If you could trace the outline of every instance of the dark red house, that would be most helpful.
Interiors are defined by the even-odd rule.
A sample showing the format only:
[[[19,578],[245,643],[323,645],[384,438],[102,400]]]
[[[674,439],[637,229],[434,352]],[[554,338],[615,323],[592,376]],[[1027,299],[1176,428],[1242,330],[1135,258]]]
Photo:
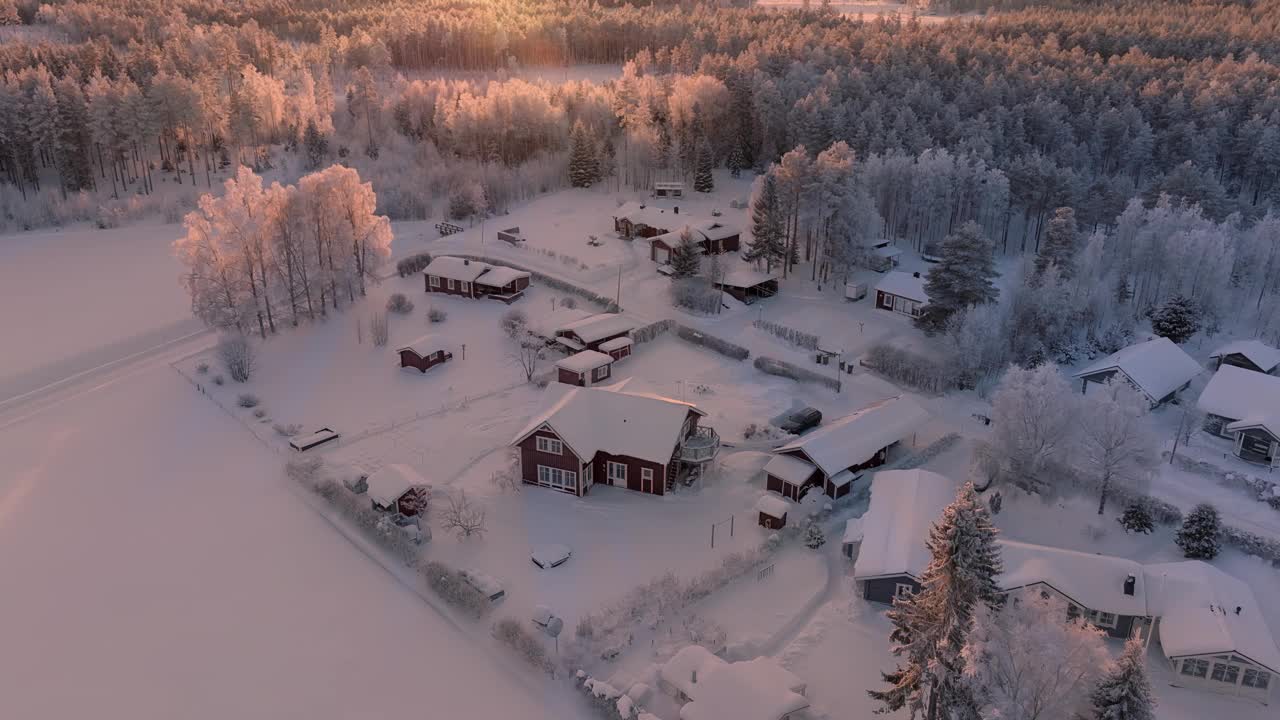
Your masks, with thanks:
[[[424,373],[431,368],[453,359],[453,355],[450,351],[448,343],[437,334],[428,334],[397,350],[401,368],[414,368]]]
[[[572,351],[580,351],[586,349],[599,350],[603,344],[616,339],[627,337],[637,326],[636,322],[624,315],[613,313],[600,313],[566,323],[555,329],[555,341]]]
[[[650,250],[651,260],[661,264],[670,263],[673,254],[682,242],[682,233],[689,232],[693,241],[699,246],[703,255],[708,255],[735,252],[740,249],[740,231],[736,228],[722,223],[716,220],[691,223],[678,230],[650,237]]]
[[[424,284],[426,292],[447,294],[471,298],[494,298],[509,303],[519,298],[530,283],[531,273],[504,266],[496,266],[466,258],[441,256],[435,258],[424,270]]]
[[[599,343],[598,347],[600,352],[606,353],[616,361],[618,361],[630,356],[633,348],[633,340],[629,337],[625,336],[621,336]]]
[[[657,495],[666,493],[685,469],[712,461],[719,450],[719,439],[713,429],[697,425],[704,413],[691,404],[652,395],[625,392],[623,383],[605,387],[580,387],[556,383],[548,386],[544,407],[510,442],[520,450],[520,475],[526,484],[539,485],[582,497],[596,484],[605,484]]]
[[[610,379],[612,365],[615,359],[606,353],[590,350],[584,350],[559,360],[555,363],[558,382],[573,385],[588,387]]]

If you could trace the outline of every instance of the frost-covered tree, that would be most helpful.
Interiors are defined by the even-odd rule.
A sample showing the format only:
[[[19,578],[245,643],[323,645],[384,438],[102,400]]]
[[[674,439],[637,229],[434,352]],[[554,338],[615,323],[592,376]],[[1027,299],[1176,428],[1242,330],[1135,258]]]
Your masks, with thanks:
[[[679,244],[673,249],[670,262],[672,271],[671,278],[678,279],[692,277],[698,274],[701,265],[702,247],[694,238],[690,229],[686,228],[681,232]]]
[[[783,261],[787,253],[784,210],[778,193],[777,182],[772,173],[766,173],[756,179],[751,200],[751,236],[744,258],[750,261],[764,260],[767,268],[771,271],[774,263]]]
[[[1169,339],[1176,343],[1186,342],[1200,330],[1201,322],[1201,314],[1197,304],[1180,294],[1168,299],[1152,312],[1151,319],[1152,329],[1155,334]]]
[[[997,608],[981,605],[975,610],[973,624],[963,653],[967,676],[984,711],[983,717],[1028,720],[1075,720],[1109,659],[1102,631],[1090,624],[1076,620],[1068,622],[1066,605],[1055,597],[1043,597],[1037,592],[1025,592],[1014,596]]]
[[[216,354],[233,381],[241,383],[248,381],[257,367],[257,356],[251,341],[244,335],[240,333],[228,333],[220,338],[216,347]]]
[[[1148,534],[1154,529],[1153,522],[1150,512],[1143,503],[1131,503],[1126,508],[1123,514],[1118,520],[1127,533],[1132,532]]]
[[[1044,493],[1052,490],[1070,474],[1064,471],[1064,465],[1075,440],[1077,430],[1078,400],[1057,366],[1048,363],[1028,369],[1010,366],[993,397],[991,441],[980,448],[980,457],[988,476],[993,480],[1010,483],[1030,491]]]
[[[1078,451],[1074,454],[1078,471],[1097,488],[1099,495],[1098,515],[1103,514],[1110,494],[1116,484],[1136,490],[1154,471],[1158,463],[1158,446],[1155,438],[1148,429],[1146,419],[1150,403],[1127,382],[1108,382],[1102,390],[1093,392],[1080,400]]]
[[[1098,683],[1091,693],[1092,712],[1090,716],[1091,720],[1154,720],[1157,702],[1153,694],[1145,663],[1146,650],[1142,639],[1135,636],[1128,641],[1122,654],[1107,670],[1106,674]]]
[[[1220,524],[1218,511],[1213,505],[1202,503],[1194,507],[1187,515],[1175,539],[1177,545],[1183,552],[1185,558],[1210,560],[1216,557],[1220,550]]]
[[[915,323],[930,334],[941,331],[953,314],[967,307],[995,301],[999,293],[992,280],[999,275],[994,266],[993,246],[982,234],[976,223],[970,222],[964,224],[943,241],[940,251],[940,261],[928,273],[925,284],[928,303]]]
[[[595,142],[584,124],[580,120],[574,124],[570,137],[569,176],[572,187],[584,188],[589,187],[600,179],[599,174],[598,157],[595,150]]]
[[[985,506],[977,498],[972,485],[967,483],[931,528],[926,544],[932,558],[922,576],[920,593],[896,601],[888,616],[895,627],[890,636],[893,654],[902,660],[894,671],[881,674],[889,689],[868,691],[869,696],[881,703],[884,713],[906,708],[913,718],[923,714],[927,720],[956,717],[976,718],[977,702],[966,679],[964,650],[976,610],[982,605],[993,606],[998,602],[999,590],[994,579],[1002,569],[996,537],[997,533]]]
[[[348,89],[348,111],[364,117],[368,145],[366,150],[370,157],[376,157],[377,153],[373,130],[374,116],[377,112],[380,102],[380,96],[375,78],[368,67],[360,66],[354,74],[352,85]]]
[[[698,139],[695,156],[695,168],[693,184],[693,189],[697,192],[708,193],[714,190],[713,166],[714,160],[710,144],[705,136]]]
[[[1070,277],[1074,274],[1076,255],[1078,251],[1077,228],[1075,213],[1071,207],[1061,207],[1056,209],[1046,231],[1035,260],[1036,275],[1042,274],[1049,265],[1056,265],[1063,276]]]

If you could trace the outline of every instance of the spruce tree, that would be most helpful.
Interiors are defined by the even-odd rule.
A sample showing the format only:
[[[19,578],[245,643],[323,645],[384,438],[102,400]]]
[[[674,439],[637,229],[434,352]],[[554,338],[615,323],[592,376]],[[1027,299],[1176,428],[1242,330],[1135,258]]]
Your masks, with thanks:
[[[1091,693],[1094,720],[1154,720],[1156,701],[1153,695],[1144,660],[1145,650],[1141,640],[1135,636],[1128,641],[1122,654]]]
[[[314,120],[309,120],[304,132],[303,144],[305,148],[307,169],[318,169],[328,155],[328,140],[318,127]]]
[[[1075,259],[1078,249],[1076,220],[1074,210],[1069,207],[1061,207],[1056,209],[1047,229],[1044,241],[1040,245],[1034,266],[1036,275],[1042,275],[1050,264],[1057,266],[1062,277],[1072,278],[1075,270]]]
[[[1152,313],[1151,318],[1152,329],[1155,334],[1169,339],[1176,343],[1186,342],[1199,331],[1202,323],[1199,308],[1193,301],[1181,295],[1177,295],[1167,300]]]
[[[695,158],[695,170],[693,188],[696,192],[708,193],[714,191],[713,164],[713,157],[709,142],[705,136],[698,140]]]
[[[945,238],[940,248],[940,262],[928,273],[924,289],[929,301],[916,321],[916,325],[931,335],[942,330],[950,316],[966,307],[995,301],[1000,293],[992,281],[998,274],[995,268],[993,244],[981,234],[976,223],[969,221]]]
[[[1182,528],[1178,531],[1175,542],[1184,551],[1184,558],[1212,560],[1219,552],[1219,516],[1215,507],[1205,502],[1193,508],[1184,521]]]
[[[692,277],[698,274],[700,269],[702,246],[695,241],[688,227],[680,235],[680,243],[673,250],[671,257],[672,277],[676,279]]]
[[[765,174],[760,180],[759,191],[752,200],[751,215],[752,236],[744,257],[749,261],[764,260],[771,271],[774,262],[780,262],[785,258],[786,252],[784,212],[774,175],[770,172]]]
[[[736,178],[740,177],[742,171],[747,165],[740,146],[735,143],[730,152],[726,160],[726,164],[732,178]]]
[[[894,656],[906,659],[895,671],[881,674],[890,687],[882,691],[869,690],[869,696],[883,704],[883,713],[908,708],[912,718],[923,712],[926,718],[977,717],[976,702],[965,681],[963,652],[975,610],[981,602],[993,607],[998,602],[999,590],[994,578],[1002,570],[996,538],[997,532],[985,506],[978,500],[971,483],[966,483],[931,528],[926,545],[932,557],[921,579],[921,592],[896,601],[888,616],[895,627],[890,636]]]
[[[575,123],[570,136],[569,174],[572,187],[586,188],[594,184],[599,178],[598,158],[594,142],[584,124],[580,120]]]

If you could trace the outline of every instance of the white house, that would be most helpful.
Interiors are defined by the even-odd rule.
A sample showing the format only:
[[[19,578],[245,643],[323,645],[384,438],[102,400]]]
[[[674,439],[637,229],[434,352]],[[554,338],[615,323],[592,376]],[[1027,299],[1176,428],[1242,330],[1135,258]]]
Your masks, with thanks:
[[[1185,352],[1168,338],[1158,337],[1127,347],[1094,362],[1072,375],[1081,381],[1081,391],[1086,394],[1093,388],[1099,387],[1116,377],[1126,381],[1147,398],[1152,407],[1170,400],[1180,390],[1188,386],[1191,380],[1202,371],[1201,366]]]

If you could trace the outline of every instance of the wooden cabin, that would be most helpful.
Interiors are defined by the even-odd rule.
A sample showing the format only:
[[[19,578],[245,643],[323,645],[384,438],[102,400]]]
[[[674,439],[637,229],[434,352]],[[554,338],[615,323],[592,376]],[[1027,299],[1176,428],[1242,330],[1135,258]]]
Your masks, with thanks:
[[[436,334],[429,334],[421,337],[396,351],[398,355],[401,368],[412,368],[424,373],[430,369],[453,359],[453,355],[449,348],[451,347],[444,338]]]
[[[588,387],[607,380],[611,378],[611,369],[614,359],[611,355],[603,352],[591,350],[585,350],[558,360],[555,364],[558,382],[579,386]]]

